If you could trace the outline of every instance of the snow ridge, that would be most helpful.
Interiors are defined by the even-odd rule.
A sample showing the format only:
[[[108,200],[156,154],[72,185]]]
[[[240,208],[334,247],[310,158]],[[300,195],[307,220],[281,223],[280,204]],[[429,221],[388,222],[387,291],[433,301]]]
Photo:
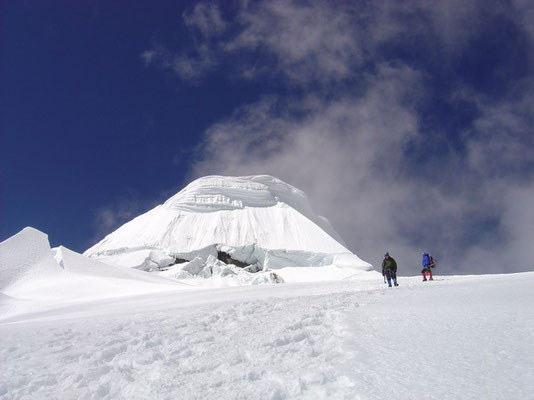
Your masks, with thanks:
[[[0,305],[0,315],[6,316],[11,313],[20,312],[20,307],[27,307],[30,311],[35,305],[32,301],[50,304],[63,304],[73,301],[83,301],[170,290],[185,289],[184,285],[157,275],[106,264],[89,258],[63,247],[51,249],[49,244],[47,235],[31,227],[27,227],[17,234],[0,243],[0,293],[9,299],[10,305],[7,301]]]

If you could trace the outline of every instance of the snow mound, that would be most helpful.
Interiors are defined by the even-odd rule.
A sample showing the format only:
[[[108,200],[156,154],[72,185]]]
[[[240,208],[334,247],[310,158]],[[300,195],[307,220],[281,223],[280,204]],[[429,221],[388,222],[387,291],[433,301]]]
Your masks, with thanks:
[[[51,250],[47,235],[33,228],[28,227],[0,244],[0,291],[4,299],[51,301],[73,301],[97,299],[175,289],[183,286],[173,281],[140,271],[111,266],[89,258],[63,247]]]
[[[52,255],[47,235],[31,227],[26,227],[22,231],[15,235],[0,243],[0,291],[4,294],[9,296],[13,293],[17,292],[16,288],[31,282],[37,282],[45,280],[52,279],[61,275],[62,270]]]
[[[367,271],[372,269],[371,265],[363,261],[345,247],[340,237],[326,219],[315,214],[311,208],[304,193],[274,177],[263,175],[259,176],[235,177],[211,176],[198,179],[162,204],[122,226],[84,253],[88,257],[98,258],[107,263],[148,270],[167,268],[180,260],[190,262],[199,256],[204,261],[203,270],[209,255],[224,261],[230,257],[232,263],[239,266],[258,265],[261,271],[291,267],[325,266],[330,265]]]

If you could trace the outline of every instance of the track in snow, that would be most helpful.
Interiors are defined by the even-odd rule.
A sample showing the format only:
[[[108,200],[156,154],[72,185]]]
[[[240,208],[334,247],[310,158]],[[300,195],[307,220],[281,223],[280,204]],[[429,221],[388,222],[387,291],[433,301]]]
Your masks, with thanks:
[[[161,399],[384,399],[475,399],[528,398],[534,391],[533,347],[534,313],[529,305],[533,300],[534,273],[495,277],[456,277],[426,285],[413,278],[402,279],[400,288],[385,289],[379,283],[338,282],[203,291],[194,295],[170,293],[85,305],[19,318],[18,322],[0,324],[0,358],[4,361],[0,379],[0,398]]]

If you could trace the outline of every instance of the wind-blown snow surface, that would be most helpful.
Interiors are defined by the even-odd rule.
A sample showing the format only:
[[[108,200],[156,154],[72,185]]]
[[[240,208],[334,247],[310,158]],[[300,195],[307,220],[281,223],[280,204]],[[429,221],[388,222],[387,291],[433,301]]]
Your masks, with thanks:
[[[7,399],[327,399],[532,399],[534,391],[534,272],[509,275],[437,277],[435,281],[422,283],[418,277],[400,279],[399,288],[386,288],[380,278],[321,282],[169,292],[83,303],[50,310],[39,310],[0,319],[0,398]]]
[[[185,290],[187,286],[149,273],[105,264],[62,247],[51,250],[47,235],[29,226],[10,238],[0,243],[0,315],[7,315],[45,305],[51,307],[61,304],[137,294],[143,294],[168,290]]]
[[[198,179],[161,205],[125,224],[88,250],[84,254],[91,257],[100,258],[105,262],[149,270],[169,266],[168,258],[178,257],[190,261],[198,256],[205,264],[208,256],[217,257],[217,251],[224,251],[237,260],[249,264],[256,264],[263,269],[275,269],[287,266],[315,266],[336,265],[361,270],[369,270],[373,267],[360,259],[343,245],[341,239],[326,219],[316,215],[311,208],[303,192],[271,176],[234,177],[210,176]]]

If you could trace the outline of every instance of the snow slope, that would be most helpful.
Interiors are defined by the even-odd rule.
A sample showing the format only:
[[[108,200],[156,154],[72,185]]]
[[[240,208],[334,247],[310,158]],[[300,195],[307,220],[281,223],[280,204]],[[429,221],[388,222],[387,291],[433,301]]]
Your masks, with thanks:
[[[146,272],[112,266],[91,259],[63,247],[51,250],[47,235],[29,226],[10,238],[0,243],[0,291],[3,301],[0,302],[0,313],[5,315],[45,304],[51,307],[55,305],[96,299],[164,291],[169,290],[182,290],[189,288],[181,284]]]
[[[46,234],[28,227],[0,244],[0,316],[4,317],[39,308],[49,308],[86,301],[159,292],[193,289],[198,286],[209,287],[225,287],[249,284],[261,284],[270,283],[273,279],[269,271],[252,273],[232,265],[227,265],[210,255],[206,261],[198,258],[188,263],[183,263],[157,273],[151,273],[100,262],[72,251],[62,246],[51,250]],[[309,265],[313,265],[314,259],[309,259],[297,253],[283,255],[277,259],[284,262],[286,266],[278,270],[277,278],[289,282],[327,280],[339,280],[357,276],[375,276],[376,272],[329,265],[321,268],[311,267],[295,267],[291,257],[306,261]],[[163,258],[158,250],[146,250],[153,259]],[[204,279],[201,273],[208,274],[211,279]],[[128,257],[132,257],[132,253],[128,253]]]
[[[222,289],[167,292],[68,305],[54,310],[39,310],[0,319],[0,399],[84,398],[89,399],[419,399],[531,399],[534,392],[534,309],[534,272],[509,275],[437,277],[435,281],[422,283],[419,277],[399,278],[400,288],[385,288],[381,278],[241,287]]]
[[[210,176],[198,179],[161,205],[127,223],[85,252],[87,256],[100,258],[106,262],[147,269],[152,265],[167,266],[166,257],[177,257],[190,261],[200,256],[204,263],[209,255],[217,257],[217,251],[224,251],[237,260],[249,264],[257,264],[263,269],[276,269],[285,266],[314,266],[335,265],[362,270],[369,270],[373,267],[360,259],[343,245],[340,237],[326,220],[313,212],[304,193],[297,189],[271,176],[234,177]],[[151,258],[150,254],[155,254],[159,260]]]
[[[399,277],[400,287],[385,288],[381,276],[340,244],[326,222],[312,214],[302,193],[275,178],[262,176],[241,178],[209,177],[196,182],[161,206],[121,227],[89,252],[93,256],[115,257],[115,263],[105,264],[61,247],[51,250],[46,234],[29,227],[0,244],[0,399],[386,399],[528,399],[534,392],[534,309],[534,272],[508,275],[437,277],[435,281],[422,283],[419,277]],[[222,250],[237,260],[275,269],[285,284],[270,284],[265,272],[254,273],[214,258]],[[123,262],[141,263],[145,267],[166,265],[182,254],[190,259],[154,274],[114,265]],[[266,285],[230,287],[245,282]],[[211,280],[201,279],[208,267]],[[191,274],[185,285],[185,273]]]

